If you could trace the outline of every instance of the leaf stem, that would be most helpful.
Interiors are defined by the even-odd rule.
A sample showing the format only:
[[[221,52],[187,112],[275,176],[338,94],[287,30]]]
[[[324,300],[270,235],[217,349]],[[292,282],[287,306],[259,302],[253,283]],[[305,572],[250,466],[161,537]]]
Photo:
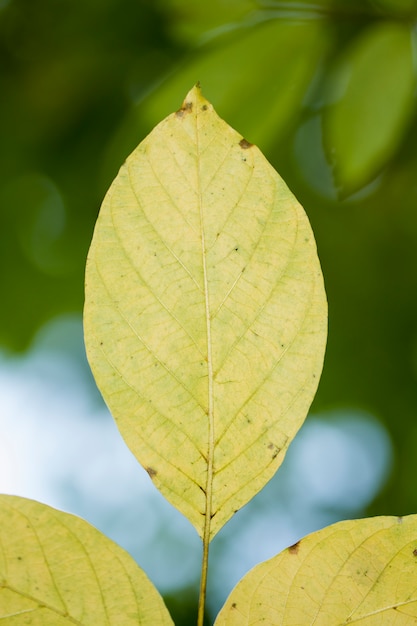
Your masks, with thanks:
[[[203,543],[203,550],[202,563],[200,585],[199,601],[198,610],[197,626],[203,626],[204,622],[205,610],[206,593],[207,585],[208,562],[209,552],[209,539],[207,542],[204,536]]]

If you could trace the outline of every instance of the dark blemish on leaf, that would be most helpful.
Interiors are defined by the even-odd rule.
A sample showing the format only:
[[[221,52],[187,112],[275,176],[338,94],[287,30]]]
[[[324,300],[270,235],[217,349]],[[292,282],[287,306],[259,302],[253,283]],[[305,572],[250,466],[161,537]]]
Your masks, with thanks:
[[[201,108],[204,112],[205,111],[208,109],[208,105],[204,104],[204,106],[203,104]]]
[[[210,515],[210,519],[213,519],[214,517],[217,513],[217,511],[216,511]]]
[[[275,444],[271,443],[267,446],[269,448],[267,449],[273,450],[272,459],[275,459],[278,455],[281,450],[281,448],[277,447]]]
[[[200,485],[199,487],[202,492],[206,495],[206,490]]]
[[[413,556],[417,557],[417,549],[416,547],[413,551]]]
[[[299,548],[301,541],[298,541],[298,542],[289,547],[288,550],[290,554],[297,554],[299,550]]]
[[[146,467],[148,468],[145,468],[147,472],[151,479],[153,479],[157,474],[157,470],[156,470],[151,467]]]
[[[232,609],[236,609],[237,605],[235,602],[233,603],[232,603],[231,607]]]
[[[181,118],[187,113],[191,112],[193,107],[193,103],[191,102],[185,102],[181,108],[177,111],[175,115],[180,118]]]
[[[248,149],[252,147],[254,145],[246,140],[247,139],[242,138],[239,143],[240,147],[243,149]]]
[[[235,251],[238,251],[239,249],[238,245],[236,248],[235,246]]]

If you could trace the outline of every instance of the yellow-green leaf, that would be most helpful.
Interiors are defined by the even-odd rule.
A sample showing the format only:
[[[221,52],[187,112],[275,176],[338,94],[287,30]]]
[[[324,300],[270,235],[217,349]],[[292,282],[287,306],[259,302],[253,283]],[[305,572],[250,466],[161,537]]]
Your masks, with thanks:
[[[220,119],[196,86],[187,96],[181,109],[161,122],[128,158],[107,194],[97,222],[87,262],[86,278],[85,335],[88,357],[97,382],[125,440],[163,494],[192,522],[201,536],[213,536],[235,512],[255,495],[279,468],[289,444],[306,416],[320,377],[326,337],[326,299],[314,238],[305,212],[261,152]]]
[[[340,522],[308,536],[275,557],[257,566],[242,579],[231,593],[216,621],[214,626],[241,626],[245,624],[267,624],[271,626],[297,626],[311,624],[318,626],[340,626],[352,624],[371,626],[404,626],[417,623],[417,514],[406,517],[382,517]]]
[[[127,553],[83,520],[72,515],[58,511],[40,503],[22,498],[2,495],[0,499],[0,621],[2,625],[63,626],[76,624],[86,626],[172,626],[173,624],[161,597],[147,577]]]

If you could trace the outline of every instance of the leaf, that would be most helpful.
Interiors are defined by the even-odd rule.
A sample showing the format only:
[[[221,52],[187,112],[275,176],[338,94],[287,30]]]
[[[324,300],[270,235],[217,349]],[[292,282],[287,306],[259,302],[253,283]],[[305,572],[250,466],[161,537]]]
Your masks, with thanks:
[[[12,496],[0,495],[0,620],[3,625],[63,626],[67,624],[77,624],[85,626],[137,625],[146,626],[172,626],[172,621],[160,595],[143,572],[126,552],[82,519],[31,500]]]
[[[325,114],[325,142],[334,164],[336,180],[340,186],[350,192],[369,182],[392,157],[400,142],[413,112],[416,79],[413,58],[413,37],[409,27],[388,21],[368,28],[349,50],[336,67],[330,89],[333,102]]]
[[[408,625],[417,622],[417,514],[403,518],[393,517],[382,517],[340,522],[310,535],[271,559],[257,566],[242,579],[231,593],[215,622],[215,626],[240,626],[244,624],[260,624],[294,626],[313,623],[317,626],[357,624],[372,626]]]
[[[326,339],[326,300],[313,234],[303,209],[259,150],[221,120],[197,87],[192,88],[181,109],[161,122],[130,156],[110,188],[99,214],[88,258],[86,274],[85,341],[92,371],[125,441],[167,499],[191,521],[201,536],[214,535],[224,523],[259,491],[277,470],[293,437],[304,420],[318,384]]]

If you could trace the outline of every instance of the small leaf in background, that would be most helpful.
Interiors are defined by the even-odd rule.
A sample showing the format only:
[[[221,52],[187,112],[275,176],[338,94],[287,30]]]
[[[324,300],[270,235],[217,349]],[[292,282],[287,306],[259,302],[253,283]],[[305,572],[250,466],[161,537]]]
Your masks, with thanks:
[[[127,553],[83,520],[34,501],[12,496],[0,495],[0,620],[3,625],[29,624],[43,626],[62,626],[71,624],[122,626],[174,626],[161,597],[144,573]]]
[[[238,584],[228,598],[216,621],[214,626],[236,626],[265,623],[270,626],[312,624],[319,626],[346,625],[355,623],[373,626],[407,625],[417,623],[417,514],[403,518],[393,517],[380,517],[340,522],[308,536],[275,557],[255,567]]]
[[[327,331],[327,308],[322,276],[313,235],[305,212],[261,152],[219,118],[197,86],[190,91],[181,109],[161,122],[127,159],[104,200],[94,233],[86,268],[85,336],[88,358],[98,385],[127,444],[167,499],[191,521],[201,536],[213,537],[229,518],[264,486],[281,464],[288,446],[305,418],[320,378]]]
[[[399,146],[413,110],[416,77],[413,56],[413,35],[408,26],[387,22],[369,27],[347,51],[337,64],[330,80],[329,93],[330,103],[324,114],[324,138],[328,155],[333,164],[336,182],[342,191],[349,193],[371,181],[386,164]]]

